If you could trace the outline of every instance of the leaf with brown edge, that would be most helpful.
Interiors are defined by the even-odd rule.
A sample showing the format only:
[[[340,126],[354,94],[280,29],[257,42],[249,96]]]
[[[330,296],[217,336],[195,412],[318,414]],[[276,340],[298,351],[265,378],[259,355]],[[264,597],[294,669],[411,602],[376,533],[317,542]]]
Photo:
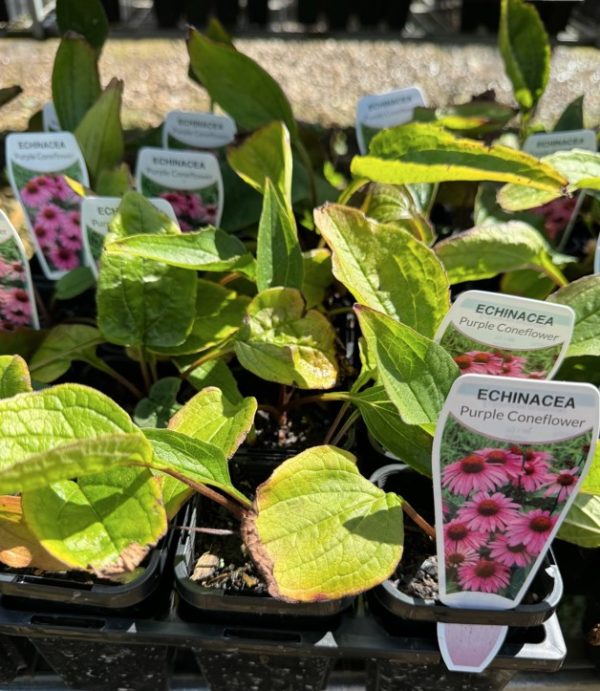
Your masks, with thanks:
[[[31,380],[27,364],[23,358],[18,355],[0,356],[0,399],[10,398],[19,393],[27,392],[32,390]]]
[[[270,595],[289,602],[312,602],[336,599],[360,593],[373,587],[390,576],[402,556],[403,544],[403,518],[400,497],[392,493],[385,493],[359,474],[354,455],[333,446],[321,446],[309,449],[280,465],[266,482],[258,487],[253,510],[244,516],[241,527],[243,539],[266,582]]]

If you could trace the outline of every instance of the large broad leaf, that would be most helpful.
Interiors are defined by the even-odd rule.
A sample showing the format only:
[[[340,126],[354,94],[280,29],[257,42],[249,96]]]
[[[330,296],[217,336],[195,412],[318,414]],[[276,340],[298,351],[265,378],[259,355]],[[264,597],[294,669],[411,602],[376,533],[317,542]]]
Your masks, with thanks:
[[[124,139],[120,115],[123,86],[123,82],[114,78],[91,108],[86,113],[77,127],[75,134],[85,160],[93,184],[98,180],[102,171],[114,168],[122,161],[124,153]]]
[[[436,108],[416,107],[413,113],[413,120],[417,122],[434,122],[447,129],[475,136],[480,136],[487,133],[501,130],[515,116],[515,109],[510,106],[490,101],[473,101],[466,103]]]
[[[119,254],[129,257],[144,258],[172,266],[195,271],[236,271],[254,278],[255,264],[253,257],[238,238],[219,229],[208,228],[200,231],[181,234],[157,235],[153,234],[133,235],[120,239],[107,246],[107,251],[113,254]]]
[[[44,339],[47,332],[43,330],[36,330],[25,327],[21,327],[16,331],[0,332],[0,355],[19,355],[25,359],[29,359]]]
[[[32,391],[30,374],[25,360],[18,355],[5,355],[0,357],[0,399],[10,398],[20,393]]]
[[[577,97],[567,105],[558,119],[554,127],[554,131],[557,132],[582,129],[585,127],[584,120],[583,103],[584,105],[584,95],[582,95]]]
[[[232,485],[225,456],[221,449],[211,444],[173,430],[154,430],[146,429],[144,433],[154,449],[153,468],[163,471],[182,481],[189,483],[193,487],[207,485],[221,490],[246,507],[250,505],[249,500]]]
[[[600,497],[600,446],[597,445],[595,451],[594,457],[589,470],[585,478],[580,490],[581,493],[595,495]]]
[[[333,281],[332,270],[331,252],[325,248],[318,248],[303,253],[303,276],[302,293],[306,301],[307,308],[315,307],[321,305],[326,295],[327,290]]]
[[[576,313],[574,330],[567,356],[600,356],[600,275],[593,275],[584,277],[562,288],[547,299],[552,302],[556,302],[570,306]]]
[[[145,428],[166,428],[171,417],[182,407],[177,401],[177,397],[183,381],[177,377],[165,377],[157,381],[153,384],[147,397],[140,400],[136,406],[133,418],[135,423],[140,427]]]
[[[507,74],[512,83],[515,97],[520,106],[527,111],[533,109],[545,90],[550,73],[551,49],[547,33],[536,9],[529,3],[522,0],[502,0],[499,33],[499,46]]]
[[[275,120],[284,122],[294,140],[298,137],[297,127],[290,104],[280,86],[266,71],[250,58],[224,43],[212,41],[192,28],[188,38],[188,49],[192,69],[209,93],[211,99],[220,105],[236,122],[240,129],[255,130]]]
[[[257,238],[257,255],[256,276],[257,286],[260,291],[279,286],[301,289],[303,280],[303,260],[298,238],[295,220],[290,204],[283,196],[279,189],[273,185],[268,178],[265,184],[265,191]]]
[[[493,181],[514,183],[559,193],[567,183],[566,179],[553,168],[529,155],[500,144],[490,146],[478,141],[457,137],[441,128],[431,125],[414,123],[382,131],[371,141],[369,156],[355,157],[352,162],[352,171],[355,176],[368,178],[380,183],[401,184],[423,182],[464,181]]]
[[[109,472],[80,478],[78,483],[66,480],[38,490],[24,493],[22,501],[25,520],[44,548],[54,557],[74,568],[90,571],[102,577],[110,577],[134,570],[167,529],[166,515],[162,506],[159,481],[147,469],[121,468]]]
[[[249,513],[242,523],[244,541],[266,580],[270,594],[284,600],[309,602],[340,598],[365,591],[385,580],[392,573],[401,557],[403,548],[403,518],[400,498],[394,494],[384,492],[362,477],[357,469],[355,456],[330,445],[309,449],[279,466],[267,481],[258,488],[255,501],[255,513]]]
[[[357,406],[370,433],[383,447],[420,473],[431,477],[432,436],[419,426],[406,424],[400,416],[397,408],[391,401],[383,386],[377,385],[352,396],[352,402]]]
[[[239,391],[237,382],[227,364],[221,359],[217,360],[209,360],[200,365],[187,374],[186,379],[195,389],[199,391],[209,386],[214,386],[220,389],[230,402],[235,403],[240,402],[243,398]],[[185,358],[178,358],[176,363],[180,369],[184,369],[193,362],[185,362]],[[198,359],[194,355],[193,360]]]
[[[130,191],[133,185],[128,164],[124,163],[112,170],[104,169],[99,173],[96,185],[95,190],[99,196],[114,196],[119,197],[123,196],[126,192]]]
[[[267,125],[251,135],[239,146],[230,148],[227,153],[227,159],[232,168],[249,184],[264,195],[266,191],[266,182],[270,179],[286,201],[291,202],[292,196],[292,153],[289,133],[284,123],[275,121]]]
[[[501,279],[500,286],[501,292],[528,298],[541,300],[545,300],[556,287],[555,283],[544,274],[532,269],[522,269],[504,274]]]
[[[257,408],[257,400],[253,397],[248,397],[239,402],[230,402],[219,388],[213,387],[207,387],[193,397],[173,416],[168,425],[170,429],[217,446],[228,459],[234,454],[245,439],[253,424]]]
[[[388,316],[358,304],[355,308],[359,320],[362,332],[367,342],[369,353],[376,361],[379,378],[391,400],[397,408],[403,421],[412,425],[426,425],[430,432],[439,416],[444,402],[453,382],[459,374],[458,368],[451,357],[441,346],[405,325],[397,322]]]
[[[52,75],[52,98],[59,122],[65,130],[74,131],[88,111],[100,96],[101,90],[95,51],[92,46],[79,36],[68,33],[61,41],[56,55]]]
[[[592,549],[600,547],[600,496],[592,496],[585,494],[579,494],[570,509],[557,535],[561,539],[579,546]]]
[[[55,286],[54,297],[58,300],[69,300],[96,286],[96,279],[90,268],[86,266],[80,266],[71,270],[56,281]]]
[[[402,229],[409,232],[416,238],[427,244],[432,243],[435,238],[435,231],[425,215],[419,209],[409,189],[405,186],[397,185],[371,184],[361,208],[365,215],[382,223],[396,225]]]
[[[315,223],[333,252],[333,271],[336,278],[345,285],[359,303],[385,313],[429,337],[433,336],[450,306],[449,283],[442,264],[433,251],[406,231],[396,226],[380,224],[365,217],[360,211],[339,205],[327,205],[315,211]]]
[[[600,153],[574,149],[570,151],[560,151],[543,158],[543,162],[551,165],[563,175],[569,181],[569,190],[574,191],[580,189],[598,189],[600,185]],[[551,191],[534,189],[520,185],[507,184],[498,192],[498,201],[503,208],[509,211],[517,211],[540,206],[547,203],[560,196],[564,191],[557,190]]]
[[[110,250],[123,238],[130,236],[153,239],[160,238],[168,239],[181,236],[179,229],[166,215],[156,210],[152,204],[139,194],[131,192],[126,194],[110,227],[101,261],[97,293],[98,325],[105,339],[116,344],[154,348],[168,348],[182,344],[192,329],[197,283],[196,276],[190,271],[139,257],[120,254]]]
[[[219,345],[234,335],[242,325],[246,310],[250,299],[213,282],[199,279],[197,286],[196,307],[192,329],[183,344],[167,349],[152,349],[156,352],[171,355],[182,355],[194,353]]]
[[[263,379],[306,389],[328,389],[335,385],[338,372],[335,351],[335,333],[329,321],[320,313],[314,310],[305,311],[305,304],[299,291],[288,288],[272,288],[257,295],[248,306],[246,322],[240,331],[234,347],[240,363],[247,369]]]
[[[539,231],[520,221],[478,227],[452,236],[436,245],[436,253],[445,266],[451,284],[472,280],[479,280],[492,277],[505,272],[528,268],[534,268],[544,273],[558,285],[565,285],[567,281],[553,261],[555,254]]]
[[[78,0],[58,0],[56,4],[56,18],[60,33],[74,32],[83,36],[87,41],[99,53],[108,35],[109,29],[108,20],[101,0],[86,0],[82,2]]]

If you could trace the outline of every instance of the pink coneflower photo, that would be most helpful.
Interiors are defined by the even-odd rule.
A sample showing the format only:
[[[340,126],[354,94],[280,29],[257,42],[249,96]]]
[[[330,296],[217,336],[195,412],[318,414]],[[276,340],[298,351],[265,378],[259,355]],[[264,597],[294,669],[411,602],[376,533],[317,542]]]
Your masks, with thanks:
[[[475,452],[481,455],[485,458],[487,464],[502,470],[504,472],[507,482],[521,470],[522,462],[522,454],[513,452],[511,449],[483,448]]]
[[[506,534],[509,543],[515,545],[522,544],[526,546],[529,551],[533,556],[537,556],[544,547],[553,529],[556,522],[556,516],[551,515],[550,512],[542,509],[535,509],[527,513],[518,515],[512,522],[508,528]]]
[[[563,502],[571,495],[578,481],[580,469],[577,467],[569,469],[565,469],[555,474],[550,474],[546,477],[550,483],[543,496],[556,496],[557,502]]]
[[[454,360],[459,367],[462,374],[472,373],[479,374],[498,374],[503,361],[492,353],[480,351],[471,351],[466,353],[460,354],[454,357]]]
[[[42,249],[49,249],[55,245],[57,235],[55,231],[48,230],[45,226],[36,224],[33,229],[34,234],[39,244]]]
[[[464,564],[474,564],[479,558],[477,551],[465,549],[467,550],[448,550],[445,552],[446,568],[457,568]]]
[[[189,194],[187,197],[187,213],[192,219],[196,219],[200,221],[204,220],[206,213],[206,209],[202,201],[197,195],[193,194]]]
[[[505,483],[507,478],[503,468],[487,463],[485,457],[476,451],[446,466],[442,474],[442,486],[447,488],[453,493],[466,496],[475,491],[494,490]]]
[[[31,308],[28,292],[20,288],[13,288],[2,291],[1,299],[2,311],[6,320],[15,325],[24,325],[30,323],[31,319]]]
[[[68,271],[75,268],[79,265],[79,258],[76,252],[66,247],[55,247],[49,251],[49,256],[51,261],[58,270],[63,271]]]
[[[164,192],[160,194],[160,197],[164,199],[170,203],[177,217],[187,214],[188,210],[188,201],[186,197],[183,193],[175,192]]]
[[[533,559],[533,555],[529,553],[527,547],[521,543],[511,545],[505,535],[499,534],[495,538],[489,545],[490,553],[490,557],[499,562],[509,567],[515,566],[520,567],[526,567]]]
[[[518,514],[519,505],[503,494],[499,492],[492,494],[485,492],[480,492],[470,501],[463,505],[458,512],[458,518],[467,523],[468,527],[474,530],[487,533],[498,530],[503,530]]]
[[[458,551],[471,550],[477,550],[486,542],[487,535],[479,532],[468,527],[465,521],[454,519],[444,525],[444,533],[445,549],[448,551],[460,550]]]
[[[547,484],[549,480],[548,477],[549,466],[547,457],[550,455],[543,452],[526,452],[523,459],[522,465],[518,476],[512,478],[512,483],[515,487],[519,487],[528,492],[535,492],[541,487]]]
[[[74,191],[62,176],[53,176],[54,196],[63,203],[74,204],[79,203],[81,199],[78,194]]]
[[[40,210],[35,219],[35,225],[45,229],[47,231],[56,233],[60,230],[61,226],[64,222],[64,211],[55,204],[50,203],[43,206]]]
[[[466,563],[458,568],[458,573],[459,581],[463,589],[472,591],[476,591],[490,593],[496,593],[509,584],[510,580],[510,571],[506,565],[485,558],[481,558],[474,563]]]
[[[23,280],[26,272],[22,263],[18,261],[6,262],[0,259],[0,279],[6,279],[6,281],[16,281]]]
[[[19,193],[24,204],[31,208],[38,208],[51,200],[54,190],[54,186],[51,179],[46,176],[41,176],[30,179],[21,189]]]

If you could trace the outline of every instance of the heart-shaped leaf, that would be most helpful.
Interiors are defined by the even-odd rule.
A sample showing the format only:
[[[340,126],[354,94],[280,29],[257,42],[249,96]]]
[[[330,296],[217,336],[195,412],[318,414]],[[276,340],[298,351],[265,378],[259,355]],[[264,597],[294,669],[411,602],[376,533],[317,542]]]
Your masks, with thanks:
[[[385,580],[393,571],[402,555],[403,543],[403,520],[400,497],[391,493],[386,493],[362,477],[356,467],[355,456],[329,445],[310,449],[281,464],[257,490],[255,501],[255,513],[249,513],[241,523],[244,540],[267,582],[270,594],[283,600],[311,602],[338,598],[363,592]]]
[[[588,494],[580,493],[576,498],[560,528],[556,537],[584,548],[592,549],[600,547],[600,496],[592,496]]]
[[[56,19],[61,35],[70,32],[74,32],[84,37],[87,41],[99,54],[108,35],[109,29],[108,20],[101,0],[87,0],[83,3],[79,0],[59,0],[56,4]]]
[[[338,372],[335,351],[335,333],[329,321],[320,313],[314,310],[305,311],[305,304],[299,291],[289,288],[273,288],[259,293],[248,306],[246,322],[238,334],[234,347],[240,363],[247,369],[263,379],[307,389],[326,389],[335,386]]]
[[[332,274],[332,269],[331,252],[325,248],[317,248],[303,253],[303,274],[302,293],[305,299],[307,308],[315,307],[322,304],[328,288],[333,281]]]
[[[159,380],[153,384],[147,397],[139,401],[135,408],[134,421],[139,427],[148,428],[166,428],[171,417],[181,406],[177,401],[177,396],[181,387],[182,381],[179,377],[166,377]]]
[[[562,288],[547,299],[552,302],[557,302],[572,307],[576,314],[574,330],[569,349],[566,357],[581,356],[600,356],[600,275],[593,275],[584,277]]]
[[[379,378],[391,400],[397,408],[403,421],[410,425],[428,425],[427,430],[432,432],[453,382],[459,374],[458,368],[451,357],[441,346],[405,325],[397,322],[388,316],[358,304],[355,308],[363,334],[367,342],[369,354],[375,359]]]
[[[432,250],[417,240],[408,232],[396,226],[380,224],[365,217],[360,211],[339,205],[327,205],[315,211],[315,223],[333,252],[333,271],[336,278],[347,287],[359,303],[385,313],[429,337],[433,336],[450,306],[449,284],[443,265]]]
[[[4,355],[0,357],[0,399],[10,398],[20,393],[32,391],[30,374],[26,363],[24,359],[18,355]]]

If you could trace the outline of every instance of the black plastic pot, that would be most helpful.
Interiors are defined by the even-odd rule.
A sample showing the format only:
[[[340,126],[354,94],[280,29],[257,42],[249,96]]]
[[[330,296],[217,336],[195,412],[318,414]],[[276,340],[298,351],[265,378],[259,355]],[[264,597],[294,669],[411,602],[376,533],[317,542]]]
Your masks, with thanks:
[[[266,27],[268,23],[269,10],[268,5],[268,0],[247,0],[246,15],[249,23],[257,25],[261,27]]]
[[[346,29],[350,15],[350,8],[347,0],[324,0],[324,9],[328,24],[329,31],[342,31]]]
[[[405,26],[409,13],[410,9],[411,0],[386,0],[386,5],[384,17],[389,28],[400,32]]]
[[[500,14],[500,0],[463,0],[461,10],[461,32],[474,32],[481,26],[493,33],[497,32]],[[567,25],[572,12],[583,0],[531,0],[531,4],[535,6],[549,33],[553,35],[565,29]]]
[[[105,617],[115,613],[139,616],[151,616],[167,607],[170,591],[166,582],[168,575],[166,568],[168,554],[167,543],[165,539],[151,554],[142,574],[129,584],[113,584],[86,583],[66,577],[37,576],[28,574],[0,573],[0,590],[3,602],[14,608],[35,613],[31,620],[33,624],[49,625],[54,634],[32,638],[31,642],[49,665],[69,687],[94,691],[113,691],[117,689],[132,691],[145,691],[150,688],[160,691],[168,688],[168,647],[159,645],[120,645],[89,640],[85,635],[65,638],[62,633],[73,629],[101,630],[105,624]]]
[[[388,0],[353,0],[356,14],[359,20],[361,27],[371,28],[377,26],[383,18],[384,5]]]
[[[297,0],[297,7],[296,9],[297,19],[300,24],[307,25],[314,25],[317,21],[321,3],[317,0]]]
[[[208,20],[212,4],[209,0],[185,0],[184,10],[188,23],[196,27],[202,27],[206,25]]]
[[[190,579],[195,560],[197,533],[193,530],[199,522],[203,525],[208,525],[202,518],[206,500],[197,499],[188,509],[183,525],[191,530],[183,531],[177,545],[175,557],[175,586],[180,598],[179,615],[188,621],[205,622],[216,622],[224,625],[231,649],[225,652],[208,650],[202,646],[192,647],[198,663],[212,691],[226,691],[254,689],[261,691],[310,691],[324,688],[334,663],[330,657],[316,654],[286,653],[279,649],[284,642],[295,644],[305,641],[318,641],[329,629],[338,625],[342,614],[352,603],[354,598],[328,602],[290,604],[265,595],[244,595],[203,587]],[[266,479],[274,467],[286,457],[281,454],[271,454],[270,462],[263,459],[262,463],[234,462],[231,472],[237,487],[245,476],[255,486]],[[249,641],[262,646],[261,653],[239,651],[238,645]]]
[[[13,681],[19,672],[26,668],[26,662],[20,639],[14,639],[8,636],[0,636],[0,683],[4,684]]]
[[[153,4],[153,8],[159,28],[176,28],[183,13],[183,0],[154,0]]]

